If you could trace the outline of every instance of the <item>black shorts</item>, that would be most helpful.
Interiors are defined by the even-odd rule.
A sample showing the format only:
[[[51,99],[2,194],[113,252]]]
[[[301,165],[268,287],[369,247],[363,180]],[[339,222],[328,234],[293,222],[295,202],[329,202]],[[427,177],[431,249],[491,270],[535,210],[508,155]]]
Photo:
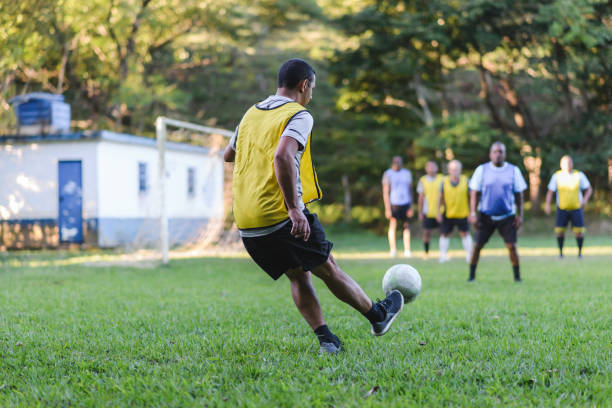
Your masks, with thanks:
[[[469,226],[467,217],[463,218],[447,218],[444,216],[442,221],[440,230],[441,234],[450,234],[453,230],[456,225],[458,230],[462,232],[469,232]]]
[[[409,219],[407,215],[407,211],[411,208],[411,204],[408,204],[404,205],[391,205],[391,211],[392,217],[398,220],[405,222],[407,222]]]
[[[584,227],[584,217],[582,209],[570,210],[563,210],[557,207],[556,216],[556,227],[566,227],[571,220],[572,227]]]
[[[326,240],[325,234],[316,214],[312,214],[306,209],[304,213],[308,220],[310,227],[310,235],[308,241],[296,238],[290,234],[292,226],[291,221],[287,222],[284,226],[270,234],[258,237],[243,237],[242,241],[248,253],[258,266],[275,280],[284,274],[287,270],[300,267],[306,272],[326,262],[329,257],[333,244]]]
[[[517,232],[514,224],[515,216],[513,215],[497,221],[492,220],[491,217],[479,212],[478,217],[478,221],[476,227],[475,240],[478,245],[482,246],[487,243],[493,233],[497,228],[505,243],[510,244],[515,244],[517,241]]]
[[[423,228],[426,229],[434,229],[439,227],[440,225],[438,222],[435,218],[424,217],[423,222]]]

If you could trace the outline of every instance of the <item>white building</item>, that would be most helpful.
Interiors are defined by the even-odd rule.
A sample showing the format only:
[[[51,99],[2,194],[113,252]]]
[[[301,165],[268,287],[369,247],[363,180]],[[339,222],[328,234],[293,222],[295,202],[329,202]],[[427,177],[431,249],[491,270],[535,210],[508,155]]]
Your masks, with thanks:
[[[74,242],[103,247],[111,247],[135,244],[140,246],[156,244],[159,238],[158,218],[160,214],[158,183],[158,153],[154,139],[105,131],[59,135],[0,137],[0,247],[52,247],[63,242]],[[168,142],[166,153],[166,206],[169,223],[170,245],[196,240],[208,223],[223,217],[223,191],[224,169],[221,155],[206,148]]]

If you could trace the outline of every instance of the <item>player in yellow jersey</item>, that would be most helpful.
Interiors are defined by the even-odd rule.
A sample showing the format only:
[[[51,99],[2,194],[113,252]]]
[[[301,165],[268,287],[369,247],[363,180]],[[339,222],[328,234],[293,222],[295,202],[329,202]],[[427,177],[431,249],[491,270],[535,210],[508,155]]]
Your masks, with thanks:
[[[427,173],[420,178],[417,186],[419,219],[422,223],[423,227],[423,238],[425,258],[427,258],[429,253],[430,241],[432,230],[439,228],[439,224],[437,219],[439,208],[438,204],[439,198],[439,194],[442,182],[442,175],[438,173],[438,167],[436,163],[430,160],[426,164],[425,169]]]
[[[439,191],[439,200],[438,221],[441,225],[440,230],[440,263],[448,261],[447,253],[450,241],[449,237],[456,224],[462,240],[462,244],[466,254],[466,260],[469,262],[471,255],[473,242],[469,230],[469,224],[467,218],[469,214],[469,198],[468,180],[466,176],[461,175],[462,165],[458,160],[452,160],[448,166],[449,175],[443,178],[442,184]],[[444,211],[442,214],[442,206],[444,206]]]
[[[552,195],[556,192],[556,200],[557,204],[555,233],[557,233],[557,239],[559,250],[559,258],[563,257],[564,234],[568,224],[571,220],[572,225],[572,229],[575,235],[578,247],[578,256],[582,258],[582,249],[585,231],[583,209],[592,194],[592,188],[587,178],[584,173],[573,169],[573,163],[571,157],[567,155],[561,158],[560,165],[561,169],[554,173],[548,185],[548,191],[546,196],[545,213],[550,215]]]

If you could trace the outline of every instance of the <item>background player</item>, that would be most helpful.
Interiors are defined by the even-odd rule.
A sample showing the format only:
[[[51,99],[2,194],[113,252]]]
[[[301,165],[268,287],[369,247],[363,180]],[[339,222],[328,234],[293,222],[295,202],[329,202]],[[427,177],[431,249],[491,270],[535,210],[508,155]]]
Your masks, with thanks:
[[[516,247],[517,237],[517,231],[522,224],[523,216],[523,197],[522,192],[528,187],[518,167],[506,162],[506,149],[504,144],[500,142],[494,142],[490,149],[490,162],[478,166],[470,181],[470,220],[477,227],[475,243],[470,262],[470,269],[469,282],[474,280],[480,252],[495,230],[498,229],[508,249],[513,270],[515,282],[521,282],[518,252]],[[480,201],[480,210],[477,215],[476,211]]]
[[[468,190],[468,181],[467,177],[461,174],[462,164],[457,160],[452,160],[448,166],[449,175],[444,177],[442,183],[439,193],[439,201],[438,220],[441,224],[440,231],[440,263],[448,261],[447,253],[450,241],[449,236],[456,225],[462,240],[462,244],[466,254],[466,261],[469,263],[472,251],[472,239],[469,233],[469,228],[468,217],[469,213]],[[442,215],[442,206],[444,206],[444,212]]]
[[[438,165],[433,161],[428,161],[425,166],[426,174],[421,177],[417,185],[419,219],[422,223],[423,229],[424,257],[427,258],[430,246],[430,241],[432,230],[439,227],[439,223],[437,219],[439,208],[438,204],[442,179],[442,175],[438,173]]]
[[[390,256],[395,257],[397,253],[396,248],[396,236],[397,222],[400,221],[403,229],[404,257],[411,257],[409,220],[413,215],[411,187],[412,189],[412,177],[411,172],[407,169],[403,168],[403,162],[401,156],[394,156],[392,162],[392,167],[384,172],[382,180],[383,192],[383,199],[385,207],[385,216],[389,221],[388,237],[390,249]]]
[[[550,214],[551,210],[551,202],[552,196],[556,191],[556,205],[557,203],[555,231],[557,235],[557,241],[559,249],[559,258],[563,257],[564,234],[568,224],[571,221],[578,248],[578,257],[582,257],[582,250],[585,230],[583,209],[586,205],[593,191],[590,183],[586,176],[583,172],[573,169],[573,162],[570,156],[566,155],[561,158],[560,165],[561,169],[553,174],[548,185],[548,191],[546,196],[545,213]]]

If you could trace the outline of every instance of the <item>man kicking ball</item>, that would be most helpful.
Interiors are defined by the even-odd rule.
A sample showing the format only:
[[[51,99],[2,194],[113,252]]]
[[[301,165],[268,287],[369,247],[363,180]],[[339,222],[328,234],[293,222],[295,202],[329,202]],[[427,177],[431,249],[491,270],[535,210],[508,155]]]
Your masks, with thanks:
[[[284,63],[278,73],[278,88],[276,94],[254,105],[244,114],[224,154],[225,161],[235,162],[233,177],[234,215],[244,246],[251,257],[274,281],[284,274],[290,280],[292,297],[298,309],[319,340],[321,351],[333,354],[343,350],[342,343],[326,324],[312,281],[311,273],[323,280],[334,295],[364,315],[370,321],[372,334],[380,336],[386,333],[403,307],[403,297],[399,291],[392,291],[384,300],[373,303],[359,285],[337,265],[331,254],[332,243],[326,239],[324,231],[316,215],[309,212],[304,203],[320,199],[322,195],[312,161],[310,148],[313,117],[304,107],[311,100],[315,82],[315,71],[308,63],[300,59],[291,59]]]

